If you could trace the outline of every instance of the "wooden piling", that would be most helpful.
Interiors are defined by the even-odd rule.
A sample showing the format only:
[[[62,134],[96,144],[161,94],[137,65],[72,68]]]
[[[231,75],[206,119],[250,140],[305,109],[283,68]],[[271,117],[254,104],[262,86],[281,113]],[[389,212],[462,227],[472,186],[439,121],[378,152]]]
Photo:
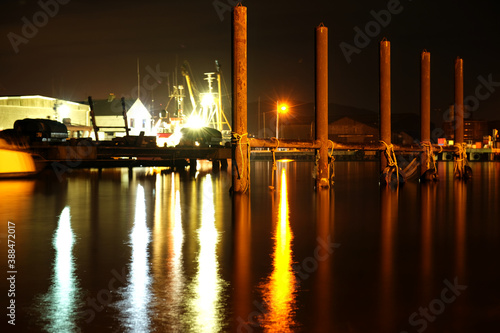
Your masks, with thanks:
[[[458,57],[455,61],[455,94],[454,117],[454,134],[455,146],[457,150],[455,154],[454,163],[455,177],[462,179],[469,179],[472,175],[472,170],[467,164],[467,157],[464,142],[464,103],[463,80],[463,60]]]
[[[421,54],[421,101],[420,105],[421,113],[421,126],[420,131],[421,143],[425,149],[421,156],[421,175],[422,179],[436,179],[436,170],[434,169],[433,156],[429,154],[433,154],[430,138],[430,53],[424,50]]]
[[[321,144],[319,150],[319,158],[317,167],[316,182],[316,188],[329,188],[330,184],[328,170],[328,84],[328,28],[322,24],[316,28],[316,69],[315,73],[316,79],[316,90],[315,95],[316,111],[316,140],[320,140]]]
[[[390,59],[390,42],[385,39],[380,42],[380,109],[380,140],[389,145],[391,144],[391,82]],[[384,171],[388,164],[387,159],[381,157],[381,171]]]
[[[232,151],[233,166],[232,175],[232,191],[238,193],[243,193],[249,190],[250,184],[250,177],[249,173],[250,169],[249,150],[247,130],[247,8],[243,6],[239,5],[234,8],[232,18],[232,33],[233,37],[232,46],[232,65],[233,77],[232,96],[233,94],[232,117],[233,124]]]
[[[430,52],[423,51],[421,55],[421,132],[421,142],[430,142]]]
[[[455,127],[454,132],[455,137],[454,138],[455,144],[462,144],[464,141],[464,118],[463,120],[464,112],[464,107],[463,103],[464,99],[463,90],[463,60],[458,57],[455,61],[455,98],[454,119],[454,123]]]

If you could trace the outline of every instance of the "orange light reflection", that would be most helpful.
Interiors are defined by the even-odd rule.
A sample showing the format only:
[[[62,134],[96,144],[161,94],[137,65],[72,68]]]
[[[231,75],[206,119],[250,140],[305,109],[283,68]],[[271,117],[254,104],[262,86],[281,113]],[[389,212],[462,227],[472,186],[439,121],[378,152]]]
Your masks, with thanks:
[[[275,234],[275,242],[273,258],[273,271],[268,281],[263,287],[264,293],[263,297],[268,309],[262,320],[262,325],[266,332],[291,332],[295,324],[294,317],[295,304],[296,280],[292,267],[293,261],[293,255],[291,247],[293,236],[289,222],[289,212],[286,171],[283,167],[281,175],[281,183],[280,200],[278,210],[278,217]]]

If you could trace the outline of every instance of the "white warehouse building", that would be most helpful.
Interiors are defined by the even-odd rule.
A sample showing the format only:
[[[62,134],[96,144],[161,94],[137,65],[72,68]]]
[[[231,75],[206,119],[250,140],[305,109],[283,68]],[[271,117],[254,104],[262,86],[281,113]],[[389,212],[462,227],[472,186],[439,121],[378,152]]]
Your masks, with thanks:
[[[89,114],[90,110],[89,106],[84,104],[48,97],[37,95],[31,96],[16,96],[0,97],[0,130],[9,129],[13,128],[15,120],[29,118],[42,118],[55,120],[76,126],[86,127],[91,126]]]

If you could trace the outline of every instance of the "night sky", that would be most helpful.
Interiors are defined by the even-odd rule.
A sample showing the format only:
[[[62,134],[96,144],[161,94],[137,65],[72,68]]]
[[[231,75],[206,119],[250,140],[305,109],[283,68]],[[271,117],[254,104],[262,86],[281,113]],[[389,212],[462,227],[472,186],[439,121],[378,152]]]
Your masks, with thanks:
[[[259,98],[272,100],[288,98],[306,103],[314,101],[314,28],[322,22],[329,28],[330,56],[330,102],[376,111],[378,107],[378,42],[385,37],[392,43],[392,112],[419,112],[419,81],[420,53],[424,48],[431,52],[432,108],[436,114],[453,103],[454,59],[458,56],[464,58],[465,96],[481,96],[479,106],[471,116],[476,119],[500,119],[500,20],[497,1],[410,0],[332,1],[242,1],[248,8],[249,103]],[[204,88],[203,73],[215,71],[214,60],[220,61],[229,90],[231,78],[231,31],[229,6],[235,3],[231,0],[94,1],[72,0],[4,0],[0,6],[0,96],[37,94],[78,101],[91,95],[95,98],[106,98],[109,93],[134,98],[137,93],[136,61],[139,56],[142,77],[153,71],[142,88],[147,103],[154,97],[156,109],[168,100],[168,85],[174,84],[174,70],[188,60],[199,88]],[[358,43],[357,51],[346,58],[340,46],[348,44],[355,47],[355,26],[365,32],[368,23],[370,36]],[[35,33],[24,28],[26,21],[39,24]],[[49,16],[43,12],[42,3],[51,3]],[[381,16],[385,26],[375,22],[374,13]],[[389,7],[393,12],[389,18],[381,12]],[[487,80],[493,82],[487,87],[477,88]],[[179,73],[180,84],[185,84]]]

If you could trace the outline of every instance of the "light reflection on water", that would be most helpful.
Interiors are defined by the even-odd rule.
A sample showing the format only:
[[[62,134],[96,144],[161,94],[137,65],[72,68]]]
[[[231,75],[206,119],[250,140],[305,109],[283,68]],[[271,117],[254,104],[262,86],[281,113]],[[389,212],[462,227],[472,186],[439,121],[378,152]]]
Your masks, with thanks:
[[[180,318],[183,312],[183,291],[185,287],[185,279],[183,266],[184,260],[183,253],[184,235],[184,231],[182,223],[181,201],[179,179],[179,175],[171,172],[168,176],[156,175],[155,190],[155,215],[153,249],[153,275],[156,280],[153,285],[153,290],[155,290],[155,307],[157,310],[157,319],[162,322],[162,326],[167,325],[171,331],[182,331],[183,327]]]
[[[171,214],[170,237],[171,239],[169,251],[169,259],[168,263],[171,279],[171,284],[169,290],[170,300],[175,303],[170,306],[172,318],[175,318],[174,323],[179,319],[182,295],[182,291],[184,287],[184,278],[182,266],[182,248],[184,240],[184,236],[182,224],[180,193],[173,174],[172,173],[171,202]]]
[[[150,233],[146,223],[146,210],[144,189],[142,185],[138,185],[136,195],[134,224],[130,236],[130,242],[132,249],[130,268],[130,282],[125,290],[124,295],[123,305],[120,307],[122,311],[122,319],[124,326],[135,332],[148,332],[150,323],[148,307],[151,301],[151,296],[149,288],[151,281],[149,266],[149,260],[148,247],[150,240]]]
[[[500,295],[500,270],[495,260],[500,251],[500,162],[473,164],[474,178],[467,182],[453,181],[453,164],[439,163],[440,181],[432,184],[408,183],[397,192],[381,189],[377,183],[378,169],[375,163],[342,162],[336,165],[337,178],[333,189],[319,194],[312,189],[311,164],[286,163],[286,174],[276,181],[276,192],[270,192],[271,176],[270,163],[252,163],[252,192],[247,196],[228,196],[229,181],[224,173],[198,173],[196,179],[186,173],[145,174],[143,169],[134,169],[124,185],[124,170],[103,170],[102,174],[75,169],[62,184],[57,179],[43,178],[21,183],[0,182],[0,188],[9,192],[0,208],[0,217],[16,221],[16,258],[22,266],[18,275],[19,291],[16,295],[18,330],[24,332],[74,332],[79,325],[86,332],[130,331],[183,332],[232,332],[291,331],[298,328],[305,332],[352,332],[418,331],[408,320],[411,315],[440,297],[445,279],[467,285],[467,289],[432,322],[428,322],[427,332],[452,332],[488,331],[499,324],[500,310],[494,300]],[[119,290],[101,311],[87,304],[88,297],[107,302],[107,289],[112,278]],[[331,252],[324,245],[317,253],[318,240],[343,244],[339,251]],[[95,312],[95,318],[86,324],[80,314],[89,308]],[[118,281],[112,270],[120,271],[123,266],[129,269],[125,279]],[[292,271],[294,265],[303,267],[300,274]],[[0,262],[0,269],[6,271],[6,262]]]
[[[197,236],[199,243],[199,251],[196,259],[197,267],[196,275],[187,288],[190,290],[187,312],[184,318],[192,332],[221,332],[223,328],[223,306],[222,293],[225,283],[220,276],[219,269],[219,264],[216,251],[219,240],[219,233],[215,226],[215,217],[214,194],[211,175],[209,174],[203,178],[201,186],[201,224],[197,232]]]
[[[280,198],[278,208],[278,215],[274,235],[273,270],[268,280],[263,286],[263,297],[268,311],[264,315],[261,324],[264,328],[266,332],[292,332],[295,325],[294,316],[294,312],[296,305],[296,278],[292,269],[293,259],[292,246],[293,234],[290,227],[289,216],[289,210],[287,180],[285,168],[281,170]]]
[[[71,226],[71,222],[70,207],[65,207],[60,215],[57,228],[55,232],[52,244],[55,251],[55,257],[53,267],[53,271],[52,284],[47,295],[42,296],[42,302],[45,320],[49,323],[45,324],[45,329],[50,332],[71,332],[75,331],[76,325],[75,323],[77,308],[78,281],[75,275],[75,267],[73,255],[73,246],[75,242],[75,238]]]

